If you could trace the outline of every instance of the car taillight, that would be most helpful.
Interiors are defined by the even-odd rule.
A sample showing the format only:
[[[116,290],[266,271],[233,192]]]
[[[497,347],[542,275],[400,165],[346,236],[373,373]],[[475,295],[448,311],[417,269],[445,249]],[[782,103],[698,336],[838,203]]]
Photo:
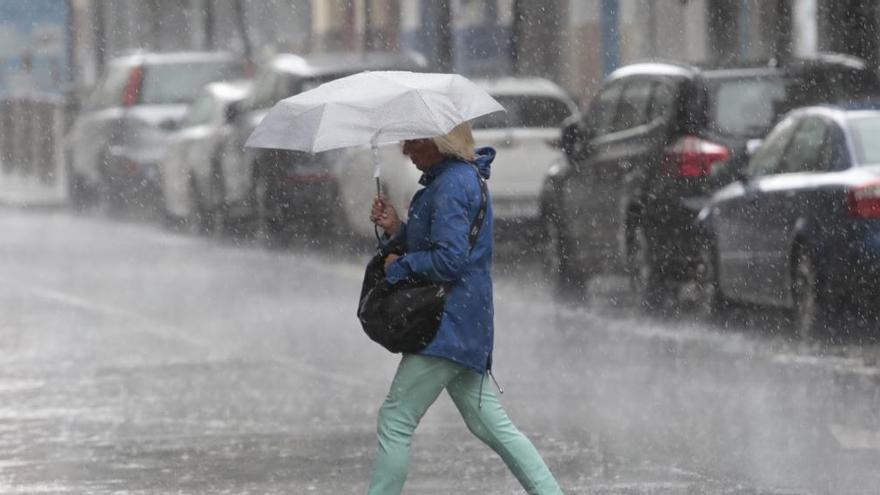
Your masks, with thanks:
[[[692,178],[708,176],[711,172],[713,163],[729,160],[730,154],[729,149],[725,146],[693,136],[684,136],[665,149],[662,167],[664,173],[672,176]]]
[[[853,187],[848,190],[849,212],[852,217],[871,219],[880,219],[880,180]]]
[[[133,69],[125,86],[122,95],[122,106],[133,106],[137,104],[143,78],[144,74],[144,70],[142,66],[139,66]]]
[[[126,172],[130,175],[139,175],[141,172],[141,166],[139,163],[132,160],[127,160],[125,163]]]

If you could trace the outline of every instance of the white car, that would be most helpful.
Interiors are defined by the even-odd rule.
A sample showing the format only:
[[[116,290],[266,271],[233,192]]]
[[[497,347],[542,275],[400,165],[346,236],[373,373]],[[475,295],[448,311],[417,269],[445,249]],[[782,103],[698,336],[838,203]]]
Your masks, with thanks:
[[[160,189],[158,167],[165,151],[168,139],[198,92],[207,83],[241,77],[243,64],[237,56],[223,52],[196,52],[144,53],[140,52],[111,60],[106,72],[75,119],[65,141],[65,155],[67,159],[70,201],[79,210],[106,199],[113,209],[128,206],[153,205]]]
[[[539,214],[539,194],[545,174],[552,164],[566,160],[559,144],[561,122],[577,111],[577,106],[563,89],[547,79],[506,77],[497,79],[475,80],[504,106],[508,112],[488,115],[475,120],[473,126],[476,146],[492,146],[498,152],[492,167],[490,182],[496,227],[501,229],[537,221]],[[372,180],[372,154],[369,148],[356,148],[348,151],[336,166],[341,199],[350,229],[361,235],[374,235],[373,225],[368,220],[369,207],[376,192]],[[401,213],[407,211],[409,201],[420,186],[418,180],[421,174],[397,146],[386,146],[379,149],[382,168],[382,183],[385,194]]]
[[[223,193],[225,169],[229,167],[223,152],[225,143],[229,140],[233,132],[230,122],[233,107],[250,93],[251,83],[247,81],[219,82],[206,85],[189,108],[181,124],[181,128],[170,137],[167,153],[160,165],[161,185],[164,211],[169,225],[207,232],[214,230],[223,221]]]

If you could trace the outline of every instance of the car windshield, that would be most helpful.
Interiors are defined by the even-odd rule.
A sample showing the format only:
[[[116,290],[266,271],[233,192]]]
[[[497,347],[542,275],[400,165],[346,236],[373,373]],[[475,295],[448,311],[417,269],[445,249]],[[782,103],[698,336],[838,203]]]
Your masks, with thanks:
[[[151,64],[147,66],[141,92],[141,103],[146,104],[169,104],[188,103],[192,101],[205,84],[210,82],[229,79],[239,76],[241,71],[241,65],[232,61],[204,61],[200,62]]]
[[[543,96],[521,95],[500,95],[495,97],[507,111],[490,114],[476,119],[473,123],[473,129],[488,129],[514,127],[539,128],[556,128],[560,126],[563,120],[571,115],[570,109],[565,102],[555,98]]]
[[[880,142],[877,138],[880,133],[880,113],[872,113],[868,115],[849,118],[849,125],[854,145],[857,161],[860,165],[873,165],[880,164]]]
[[[762,137],[772,125],[777,114],[779,106],[786,98],[786,86],[783,78],[773,77],[749,78],[726,79],[715,81],[710,87],[710,125],[721,134],[745,137]]]

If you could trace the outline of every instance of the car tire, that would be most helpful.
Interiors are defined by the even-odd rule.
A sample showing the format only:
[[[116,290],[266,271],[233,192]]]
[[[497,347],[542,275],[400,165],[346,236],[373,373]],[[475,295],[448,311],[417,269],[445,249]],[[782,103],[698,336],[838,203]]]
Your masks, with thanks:
[[[71,169],[68,169],[68,196],[71,207],[78,212],[82,212],[87,210],[96,206],[97,202],[96,193],[88,184],[84,177]]]
[[[257,240],[263,235],[263,224],[265,220],[264,206],[265,186],[265,180],[257,174],[257,165],[255,162],[252,166],[252,174],[246,199],[240,205],[241,212],[233,216],[230,212],[228,203],[224,202],[224,237],[236,243]]]
[[[628,269],[630,284],[635,296],[636,302],[644,309],[650,311],[658,310],[662,306],[664,299],[664,285],[657,266],[653,259],[652,246],[644,229],[641,225],[637,225],[631,229],[630,244],[628,251]]]
[[[545,231],[544,235],[545,243],[545,249],[542,257],[545,271],[553,282],[556,295],[564,299],[583,300],[586,296],[590,276],[581,269],[575,266],[573,251],[573,243],[562,221],[558,218],[548,217],[543,223]]]
[[[831,306],[820,290],[819,278],[814,261],[805,250],[799,250],[793,257],[791,294],[793,303],[791,318],[792,329],[802,340],[813,341],[830,341],[834,335],[829,326],[833,312]]]
[[[213,230],[213,218],[212,209],[205,204],[199,188],[195,178],[191,178],[190,183],[189,194],[191,203],[190,214],[188,221],[189,227],[189,231],[196,235],[209,235]]]
[[[332,236],[331,243],[342,252],[355,252],[358,248],[357,238],[352,227],[350,226],[338,185],[337,185],[333,203],[333,214],[332,225],[327,226]]]
[[[714,323],[721,323],[729,305],[719,286],[716,251],[711,243],[704,242],[699,251],[694,268],[694,278],[695,290],[694,309],[696,314],[704,320]]]
[[[164,217],[165,226],[171,230],[199,236],[203,233],[204,219],[204,211],[200,201],[197,186],[194,179],[191,176],[188,181],[185,198],[187,205],[185,216],[180,216],[170,213],[166,207]]]
[[[228,222],[228,210],[225,199],[225,180],[220,167],[219,163],[215,158],[209,178],[207,202],[204,211],[204,232],[209,235],[224,235]]]
[[[255,233],[259,233],[259,236],[267,248],[277,248],[286,246],[289,240],[286,235],[285,222],[274,213],[277,209],[275,203],[276,199],[271,190],[270,185],[266,177],[258,177],[254,184],[254,202],[256,209],[256,226]]]

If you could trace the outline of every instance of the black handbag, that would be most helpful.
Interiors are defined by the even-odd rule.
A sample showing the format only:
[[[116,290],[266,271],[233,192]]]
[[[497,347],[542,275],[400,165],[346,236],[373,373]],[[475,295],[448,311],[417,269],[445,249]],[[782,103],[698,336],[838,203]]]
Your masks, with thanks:
[[[422,350],[432,341],[438,330],[445,306],[445,298],[450,288],[450,283],[418,281],[404,281],[391,285],[385,279],[384,261],[388,254],[404,254],[398,245],[387,245],[371,259],[366,268],[357,315],[367,336],[391,352],[413,353]],[[474,247],[486,215],[488,198],[487,186],[477,170],[477,175],[481,190],[481,202],[479,210],[469,229],[468,238],[471,251]]]

